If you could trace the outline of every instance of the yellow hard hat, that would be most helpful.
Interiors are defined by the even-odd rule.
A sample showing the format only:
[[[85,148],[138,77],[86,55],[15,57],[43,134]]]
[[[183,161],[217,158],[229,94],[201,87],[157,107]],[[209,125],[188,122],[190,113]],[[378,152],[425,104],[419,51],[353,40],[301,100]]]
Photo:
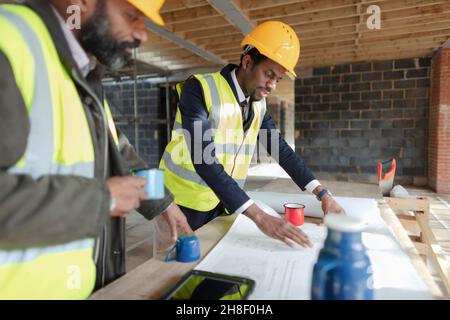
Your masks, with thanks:
[[[245,37],[240,46],[250,45],[256,48],[260,53],[284,67],[285,69],[295,77],[297,76],[294,69],[297,64],[300,54],[300,42],[294,30],[287,24],[277,21],[269,21],[261,24],[256,27],[248,34]]]
[[[165,1],[166,0],[128,0],[128,2],[135,6],[138,9],[143,13],[150,19],[157,24],[161,26],[165,24],[159,12]]]

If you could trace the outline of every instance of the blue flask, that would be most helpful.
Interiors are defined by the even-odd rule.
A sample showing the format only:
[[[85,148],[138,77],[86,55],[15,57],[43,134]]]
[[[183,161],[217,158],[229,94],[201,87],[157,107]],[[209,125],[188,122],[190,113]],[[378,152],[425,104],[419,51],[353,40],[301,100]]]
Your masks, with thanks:
[[[372,275],[372,271],[371,264],[361,237],[365,224],[361,221],[350,217],[344,214],[328,214],[325,218],[324,222],[328,229],[328,233],[324,245],[319,254],[318,260],[315,265],[313,271],[311,294],[311,300],[373,300]]]

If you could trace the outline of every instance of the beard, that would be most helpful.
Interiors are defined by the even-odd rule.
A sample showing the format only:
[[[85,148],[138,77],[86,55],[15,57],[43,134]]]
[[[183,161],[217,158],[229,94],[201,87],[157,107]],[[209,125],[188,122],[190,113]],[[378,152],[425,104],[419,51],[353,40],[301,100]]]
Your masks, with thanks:
[[[254,101],[260,101],[265,98],[266,98],[266,96],[264,96],[260,93],[260,89],[265,89],[267,91],[267,98],[270,95],[272,90],[268,88],[263,87],[259,87],[255,89],[252,94],[253,100]]]
[[[262,96],[258,94],[256,90],[254,92],[253,90],[252,97],[253,101],[256,101],[257,102],[262,100],[263,98]]]
[[[139,47],[140,41],[136,40],[132,42],[124,41],[118,41],[110,31],[110,23],[106,14],[105,1],[98,1],[98,5],[94,14],[84,25],[81,30],[80,39],[81,46],[89,53],[95,56],[98,61],[109,69],[113,71],[119,70],[132,61],[132,55],[125,49]]]

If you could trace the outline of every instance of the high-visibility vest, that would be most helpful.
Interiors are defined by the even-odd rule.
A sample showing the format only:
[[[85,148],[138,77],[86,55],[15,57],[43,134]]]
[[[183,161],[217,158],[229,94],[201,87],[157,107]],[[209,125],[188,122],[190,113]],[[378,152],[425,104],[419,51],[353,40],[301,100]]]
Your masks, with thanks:
[[[94,147],[89,127],[80,97],[73,81],[61,62],[51,37],[42,19],[32,9],[19,5],[0,5],[0,49],[9,61],[18,87],[26,105],[31,126],[26,150],[21,159],[9,170],[9,174],[28,175],[36,180],[45,175],[72,175],[94,178]],[[94,288],[96,271],[93,259],[94,239],[80,239],[72,242],[53,246],[29,248],[21,250],[0,250],[0,299],[83,299],[88,297]],[[60,221],[49,221],[48,223],[65,223]],[[107,109],[111,124],[110,113]]]
[[[220,72],[210,74],[194,75],[201,85],[206,106],[209,116],[208,121],[213,132],[207,133],[212,135],[216,151],[216,157],[219,163],[223,165],[225,172],[235,180],[240,187],[244,186],[251,160],[255,150],[258,135],[266,110],[266,103],[264,99],[252,103],[254,117],[248,130],[244,131],[241,108],[228,82],[220,73]],[[208,211],[214,209],[220,201],[218,197],[202,178],[196,173],[186,139],[185,133],[182,128],[180,110],[178,109],[176,114],[171,141],[167,146],[160,163],[160,168],[165,170],[165,186],[174,194],[176,204],[200,211]],[[194,154],[194,161],[207,161],[209,149],[205,148],[206,157],[198,150],[191,150]],[[182,84],[177,85],[179,95],[181,94]],[[188,139],[203,139],[195,136]]]

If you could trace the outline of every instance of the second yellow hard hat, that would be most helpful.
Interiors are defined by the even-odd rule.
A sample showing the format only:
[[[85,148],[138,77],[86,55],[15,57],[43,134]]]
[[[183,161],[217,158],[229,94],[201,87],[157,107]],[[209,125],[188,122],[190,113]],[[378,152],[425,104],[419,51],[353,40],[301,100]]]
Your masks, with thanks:
[[[165,1],[166,0],[128,0],[128,2],[135,6],[138,9],[143,13],[151,20],[157,24],[163,26],[164,22],[159,12]]]
[[[260,53],[284,67],[285,69],[295,77],[297,76],[294,70],[300,56],[300,41],[294,30],[287,24],[277,21],[267,21],[257,26],[248,34],[245,37],[240,46],[250,45],[256,48]]]

